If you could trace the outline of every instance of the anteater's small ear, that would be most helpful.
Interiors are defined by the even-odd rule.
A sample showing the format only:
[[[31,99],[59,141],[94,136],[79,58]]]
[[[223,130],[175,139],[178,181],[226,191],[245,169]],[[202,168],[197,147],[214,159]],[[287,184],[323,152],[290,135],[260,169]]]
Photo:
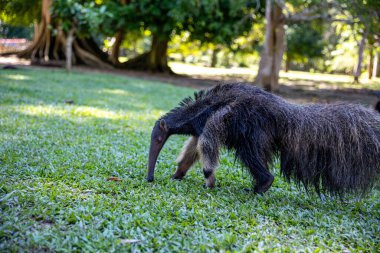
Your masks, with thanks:
[[[168,130],[166,122],[164,119],[161,119],[160,122],[160,129],[165,132],[168,132]]]

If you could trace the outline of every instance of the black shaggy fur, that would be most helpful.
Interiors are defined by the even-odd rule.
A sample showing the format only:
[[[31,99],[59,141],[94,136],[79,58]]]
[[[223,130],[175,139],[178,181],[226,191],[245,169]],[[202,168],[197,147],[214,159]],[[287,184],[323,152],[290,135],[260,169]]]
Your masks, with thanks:
[[[379,112],[380,114],[380,101],[378,101],[375,106],[375,110]]]
[[[273,178],[268,169],[268,165],[275,154],[279,154],[281,161],[281,172],[285,178],[304,185],[306,189],[314,188],[318,194],[325,193],[342,196],[348,193],[366,194],[380,176],[380,115],[373,110],[357,105],[343,103],[326,105],[320,104],[299,105],[290,103],[279,97],[254,86],[241,83],[220,85],[208,90],[195,93],[195,98],[186,98],[181,102],[179,107],[175,108],[160,119],[165,121],[169,137],[173,134],[183,134],[201,138],[204,133],[206,124],[211,117],[224,108],[221,118],[222,125],[215,130],[215,141],[228,148],[234,150],[237,158],[242,161],[256,181],[255,190],[265,192],[270,186]]]

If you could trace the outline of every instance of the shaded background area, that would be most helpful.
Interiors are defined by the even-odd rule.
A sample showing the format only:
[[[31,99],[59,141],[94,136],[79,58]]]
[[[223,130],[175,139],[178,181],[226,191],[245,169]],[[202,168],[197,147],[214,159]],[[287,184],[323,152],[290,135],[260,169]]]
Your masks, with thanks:
[[[36,65],[65,68],[69,71],[73,68],[83,71],[91,69],[160,80],[197,87],[203,87],[218,81],[244,80],[297,100],[329,102],[339,100],[359,101],[368,105],[376,102],[379,85],[379,62],[380,6],[379,1],[373,0],[363,2],[355,0],[325,1],[268,0],[242,1],[208,1],[104,0],[91,1],[75,0],[34,0],[26,2],[21,0],[5,0],[0,2],[0,53],[4,56],[12,55]],[[1,58],[2,65],[13,60]]]
[[[279,79],[280,86],[276,93],[292,102],[301,103],[330,103],[344,101],[363,104],[368,107],[373,107],[380,99],[380,78],[375,78],[368,80],[364,80],[359,84],[353,83],[350,76],[341,74],[331,74],[311,73],[299,71],[281,71]],[[177,62],[170,62],[169,65],[176,74],[174,75],[170,74],[145,72],[132,70],[106,69],[96,69],[85,66],[75,66],[75,72],[86,73],[105,73],[117,75],[167,83],[182,87],[187,87],[195,89],[204,89],[220,83],[237,82],[253,82],[257,71],[254,67],[249,68],[239,67],[233,67],[228,69],[220,67],[211,68],[199,65]],[[21,69],[41,69],[41,66],[31,65],[30,60],[21,60],[16,57],[0,57],[0,66],[7,66],[14,65]],[[56,67],[47,67],[50,69],[60,69]],[[112,77],[111,79],[106,82],[112,82]]]

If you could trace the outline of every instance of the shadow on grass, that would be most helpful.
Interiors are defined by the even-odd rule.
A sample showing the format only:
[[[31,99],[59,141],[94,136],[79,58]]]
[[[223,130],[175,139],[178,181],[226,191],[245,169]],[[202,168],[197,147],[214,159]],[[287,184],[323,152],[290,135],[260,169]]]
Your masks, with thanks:
[[[368,89],[341,88],[319,88],[320,84],[310,85],[311,84],[300,83],[296,82],[291,84],[287,84],[281,85],[279,91],[279,95],[291,100],[296,101],[300,103],[332,103],[340,101],[346,102],[357,103],[372,107],[380,98],[375,93],[375,91]],[[313,82],[314,81],[306,80],[309,82]]]
[[[336,90],[357,93],[372,93],[372,92],[380,89],[380,83],[376,83],[374,82],[370,84],[365,83],[363,84],[357,84],[343,80],[328,80],[324,79],[322,80],[314,79],[310,79],[294,77],[281,77],[281,81],[290,86],[297,86],[302,87],[308,89],[318,89],[320,88],[328,90]]]

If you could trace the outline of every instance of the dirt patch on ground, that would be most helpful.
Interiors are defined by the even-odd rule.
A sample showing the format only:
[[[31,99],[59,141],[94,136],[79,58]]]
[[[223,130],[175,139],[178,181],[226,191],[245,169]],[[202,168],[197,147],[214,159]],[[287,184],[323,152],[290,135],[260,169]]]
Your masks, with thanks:
[[[332,103],[340,101],[359,103],[369,106],[373,106],[380,98],[380,92],[375,90],[355,88],[340,88],[331,84],[327,81],[291,79],[283,79],[277,94],[293,102],[302,103]],[[252,75],[202,75],[176,75],[162,74],[146,72],[127,70],[111,69],[113,70],[96,69],[83,66],[75,66],[74,71],[89,73],[105,73],[138,78],[146,80],[158,81],[184,87],[188,87],[196,89],[204,89],[220,83],[239,82],[248,82],[252,83],[253,80]],[[21,60],[15,57],[0,57],[0,65],[5,66],[15,66],[18,68],[58,68],[55,66],[38,66],[30,65],[30,61]]]

